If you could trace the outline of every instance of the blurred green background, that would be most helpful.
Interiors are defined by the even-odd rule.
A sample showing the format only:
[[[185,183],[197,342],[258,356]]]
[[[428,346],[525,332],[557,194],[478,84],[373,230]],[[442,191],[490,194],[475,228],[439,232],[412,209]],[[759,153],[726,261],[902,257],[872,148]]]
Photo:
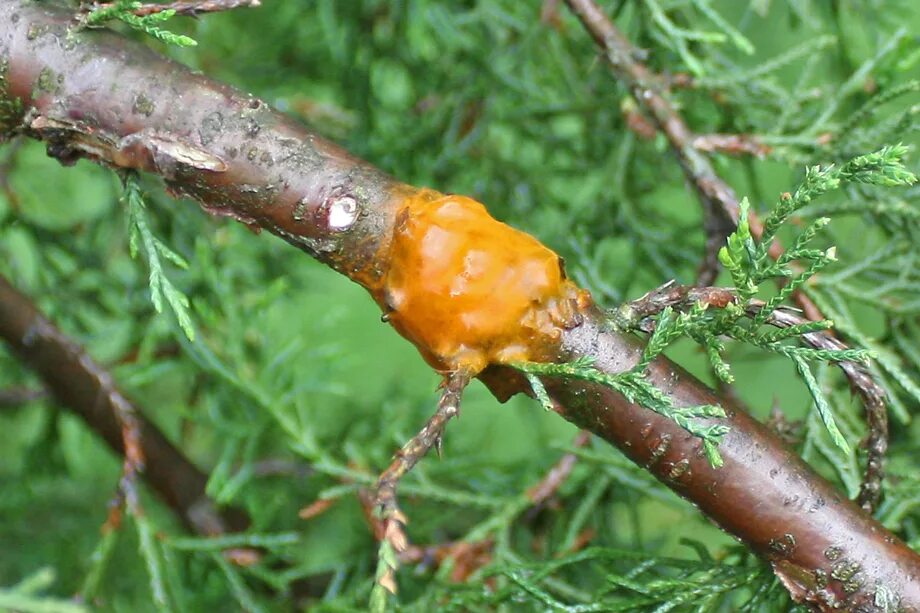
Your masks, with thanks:
[[[150,304],[146,262],[131,259],[118,179],[86,161],[66,169],[45,156],[42,144],[16,139],[0,149],[0,270],[114,374],[121,386],[190,457],[213,475],[208,490],[219,501],[243,506],[253,515],[253,533],[281,535],[261,565],[228,569],[208,553],[171,545],[183,530],[154,497],[145,495],[169,585],[168,606],[175,609],[364,610],[371,585],[377,548],[354,494],[433,411],[439,377],[388,327],[363,291],[277,239],[204,214],[193,202],[172,200],[148,177],[149,217],[155,234],[190,263],[188,271],[170,266],[166,274],[191,300],[197,341],[185,341],[170,312],[157,315]],[[400,2],[272,0],[257,9],[169,21],[168,27],[196,38],[197,48],[161,49],[194,68],[253,93],[406,182],[475,196],[497,217],[532,233],[565,256],[569,272],[611,307],[671,280],[692,283],[702,250],[701,209],[662,137],[644,138],[626,125],[635,105],[603,65],[589,38],[566,10],[552,2],[405,0]],[[920,6],[909,0],[678,0],[602,3],[655,69],[668,76],[691,74],[695,86],[675,89],[673,98],[695,132],[754,134],[772,148],[764,159],[715,155],[716,170],[763,212],[800,181],[806,164],[835,162],[897,141],[917,145]],[[420,544],[459,538],[491,521],[498,541],[490,568],[538,570],[571,550],[576,536],[593,534],[590,544],[634,553],[550,571],[541,585],[563,604],[605,598],[630,610],[656,610],[629,600],[642,592],[617,578],[684,577],[710,586],[711,596],[691,596],[667,610],[736,610],[760,589],[765,596],[749,610],[788,610],[786,597],[767,572],[685,503],[602,443],[593,443],[553,503],[542,510],[503,516],[571,444],[576,429],[523,397],[500,405],[475,382],[445,440],[444,459],[429,458],[413,473],[403,505],[411,517],[410,536]],[[108,564],[93,560],[121,464],[80,420],[49,400],[0,407],[0,586],[10,587],[44,568],[43,592],[65,598],[79,591],[91,568],[105,573],[93,605],[113,612],[156,609],[134,528],[123,527]],[[916,317],[919,285],[914,260],[918,188],[886,193],[853,187],[815,204],[811,214],[838,213],[824,241],[837,245],[841,262],[810,290],[836,313],[853,343],[883,352],[877,374],[893,395],[893,478],[882,520],[915,544],[920,532],[918,453]],[[852,495],[859,482],[861,451],[842,458],[828,446],[792,363],[745,346],[728,346],[739,396],[763,419],[777,405],[789,420],[805,420],[799,444],[808,459]],[[400,573],[401,606],[421,610],[547,610],[548,604],[519,586],[508,572],[454,585],[447,571],[423,566]],[[819,372],[853,444],[865,433],[859,408],[836,373],[825,367]],[[40,384],[0,347],[0,389]],[[711,383],[707,360],[691,342],[668,352],[681,364]],[[306,576],[323,586],[310,601],[295,604],[284,586]],[[300,521],[296,512],[323,495],[338,501],[318,518]]]

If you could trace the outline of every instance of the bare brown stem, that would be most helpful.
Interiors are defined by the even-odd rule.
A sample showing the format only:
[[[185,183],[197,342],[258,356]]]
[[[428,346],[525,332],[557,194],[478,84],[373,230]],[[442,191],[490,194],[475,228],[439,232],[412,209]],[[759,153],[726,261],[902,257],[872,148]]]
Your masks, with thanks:
[[[565,453],[560,458],[546,474],[543,479],[528,490],[527,494],[534,507],[541,505],[557,493],[559,489],[570,475],[578,460],[578,456],[573,453]],[[590,441],[590,432],[582,429],[576,436],[572,444],[577,448],[586,446]]]
[[[717,253],[738,220],[739,205],[733,189],[717,175],[708,159],[693,143],[695,136],[663,92],[665,80],[651,71],[639,58],[643,55],[614,25],[593,0],[565,0],[604,53],[609,66],[616,77],[627,86],[639,108],[654,121],[659,131],[666,137],[688,180],[694,187],[703,206],[706,241],[705,254],[698,273],[697,284],[711,286],[719,269]]]
[[[47,394],[43,389],[20,386],[16,386],[0,390],[0,408],[17,408],[28,403],[45,398]]]
[[[455,564],[451,574],[451,581],[462,581],[491,560],[494,539],[492,535],[475,542],[455,541],[426,545],[413,545],[404,537],[397,542],[406,544],[403,549],[397,550],[399,562],[406,564],[430,563],[437,566],[449,558]],[[530,510],[536,510],[555,494],[571,473],[578,459],[574,453],[564,453],[539,482],[527,490],[526,495],[530,503]],[[379,495],[373,496],[365,490],[358,490],[358,496],[367,521],[376,540],[380,541],[392,534],[392,530],[380,516]],[[301,513],[302,518],[308,519],[324,511],[333,501],[321,500],[308,506]],[[572,444],[576,447],[586,446],[590,441],[590,432],[583,430],[577,434]],[[391,586],[392,575],[387,575],[384,580]]]
[[[134,482],[139,469],[144,466],[143,475],[153,489],[176,513],[189,528],[201,534],[210,535],[245,529],[249,519],[238,509],[219,510],[205,494],[207,476],[195,466],[145,418],[118,389],[107,372],[95,363],[83,349],[62,333],[40,313],[32,302],[0,275],[0,336],[20,359],[37,373],[56,401],[77,414],[116,452],[124,457],[125,466],[120,489],[127,503],[137,506],[137,494]]]
[[[692,143],[697,150],[705,152],[719,152],[735,156],[744,155],[749,155],[759,158],[763,158],[771,152],[771,147],[765,144],[756,135],[738,134],[707,134],[695,136]]]

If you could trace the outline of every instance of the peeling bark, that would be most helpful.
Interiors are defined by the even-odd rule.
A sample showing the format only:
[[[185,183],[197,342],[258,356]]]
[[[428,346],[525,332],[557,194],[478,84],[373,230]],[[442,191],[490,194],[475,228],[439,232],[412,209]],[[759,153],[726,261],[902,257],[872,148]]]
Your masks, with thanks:
[[[389,247],[404,198],[417,192],[312,133],[259,100],[193,72],[109,31],[69,32],[74,18],[63,10],[20,0],[0,0],[0,132],[24,134],[47,142],[49,154],[67,164],[82,156],[116,167],[141,169],[161,175],[171,193],[195,198],[209,213],[227,216],[277,235],[376,293],[387,271]],[[824,609],[863,611],[920,610],[920,557],[821,478],[765,428],[666,359],[652,364],[650,378],[680,405],[722,404],[730,431],[719,449],[726,464],[717,470],[708,465],[697,440],[671,421],[630,403],[609,389],[577,381],[546,379],[546,384],[563,417],[608,440],[768,561],[795,598]],[[599,308],[580,304],[581,323],[563,331],[552,349],[556,360],[592,356],[598,368],[613,374],[627,370],[639,359],[640,340],[611,329]],[[494,364],[480,375],[500,400],[529,389],[522,377]]]

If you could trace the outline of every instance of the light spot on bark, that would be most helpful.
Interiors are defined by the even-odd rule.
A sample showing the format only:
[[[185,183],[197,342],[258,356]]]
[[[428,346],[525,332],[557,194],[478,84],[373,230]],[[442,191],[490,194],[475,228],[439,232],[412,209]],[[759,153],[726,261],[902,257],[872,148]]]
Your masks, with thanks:
[[[358,208],[356,200],[352,196],[344,195],[332,201],[329,208],[328,225],[331,230],[344,230],[348,228],[355,222],[358,212]]]

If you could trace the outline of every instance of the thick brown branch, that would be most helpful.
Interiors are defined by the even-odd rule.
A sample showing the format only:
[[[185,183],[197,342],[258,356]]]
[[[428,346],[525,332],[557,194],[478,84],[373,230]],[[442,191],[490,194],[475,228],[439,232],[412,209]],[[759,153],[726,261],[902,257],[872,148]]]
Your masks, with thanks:
[[[20,359],[35,371],[58,402],[80,416],[118,454],[125,455],[121,416],[130,402],[114,385],[108,373],[97,365],[83,349],[64,335],[38,311],[34,304],[0,276],[0,336]],[[245,529],[249,520],[241,511],[234,509],[218,510],[204,492],[208,477],[195,466],[151,423],[133,406],[132,412],[140,437],[140,450],[146,459],[143,475],[153,489],[177,514],[186,526],[200,534],[212,535]]]
[[[888,439],[888,425],[885,393],[864,364],[853,361],[842,361],[836,363],[845,374],[853,391],[860,397],[865,408],[869,433],[866,441],[867,457],[867,466],[857,501],[866,511],[871,513],[880,500],[883,475],[883,460],[887,451]],[[653,320],[647,318],[659,313],[666,307],[687,309],[700,302],[714,308],[722,308],[737,301],[737,295],[728,288],[683,286],[670,282],[638,299],[620,307],[614,317],[628,327],[648,332],[653,330]],[[846,345],[835,337],[824,332],[814,332],[802,335],[803,341],[813,348],[838,351],[848,349]],[[788,309],[780,308],[772,312],[764,323],[780,328],[786,328],[811,321]],[[758,314],[764,303],[754,300],[746,305],[747,314],[752,318]]]
[[[378,293],[390,262],[388,249],[405,194],[411,190],[308,131],[258,100],[192,72],[110,32],[96,31],[68,35],[70,14],[24,0],[0,0],[0,128],[46,140],[50,152],[65,163],[83,155],[116,166],[144,169],[161,175],[171,190],[197,199],[206,209],[269,230]],[[667,419],[628,402],[606,387],[566,380],[545,381],[561,415],[613,443],[769,562],[797,599],[847,609],[882,610],[884,593],[896,596],[905,610],[920,609],[920,558],[893,535],[819,477],[769,431],[664,358],[651,365],[651,379],[680,406],[719,403],[726,407],[729,433],[720,449],[725,465],[714,470],[701,453],[700,441]],[[558,361],[590,356],[602,370],[616,374],[634,366],[642,350],[638,340],[611,329],[602,312],[584,303],[547,357]],[[530,388],[522,378],[497,365],[480,375],[500,399]],[[718,202],[727,195],[716,189],[711,196]],[[181,92],[182,107],[174,103]]]
[[[46,387],[31,392],[41,399],[50,393],[61,405],[79,415],[93,431],[103,438],[112,450],[125,458],[125,470],[120,483],[119,494],[129,506],[137,504],[133,473],[142,468],[141,475],[154,491],[175,513],[188,529],[203,536],[214,536],[247,530],[251,520],[243,510],[235,507],[219,508],[206,494],[207,475],[201,471],[179,450],[115,386],[109,374],[95,363],[85,351],[51,324],[30,300],[14,288],[0,274],[0,338],[7,342],[16,354],[40,376]],[[300,578],[291,584],[291,591],[298,597],[313,597],[326,591],[327,577]],[[244,564],[262,556],[262,552],[248,548],[226,549],[222,555],[235,563]],[[119,508],[112,506],[106,527],[115,527],[119,521]],[[126,431],[125,417],[132,422]],[[126,443],[135,449],[125,452]]]
[[[676,406],[723,405],[729,417],[718,421],[731,429],[719,447],[725,465],[715,470],[703,455],[701,442],[670,420],[629,403],[604,386],[548,378],[544,382],[563,416],[619,447],[630,458],[681,495],[692,501],[699,509],[770,562],[774,571],[797,601],[813,603],[823,610],[854,610],[881,611],[876,595],[881,584],[895,589],[905,610],[920,609],[920,557],[891,536],[878,539],[882,526],[817,475],[765,427],[712,392],[675,364],[661,358],[650,367],[650,380],[671,396]],[[614,332],[599,312],[564,337],[565,358],[573,359],[587,355],[594,357],[596,367],[611,374],[625,372],[638,362],[641,351],[640,341]]]

